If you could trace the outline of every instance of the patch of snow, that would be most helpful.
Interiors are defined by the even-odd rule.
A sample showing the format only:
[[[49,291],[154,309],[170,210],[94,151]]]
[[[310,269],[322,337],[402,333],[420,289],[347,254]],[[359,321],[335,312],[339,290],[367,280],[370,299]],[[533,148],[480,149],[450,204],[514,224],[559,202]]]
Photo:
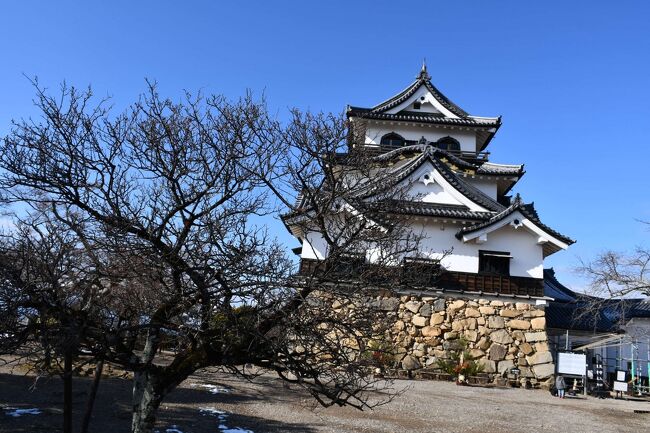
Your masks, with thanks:
[[[6,415],[14,417],[19,417],[25,415],[37,415],[42,413],[40,409],[37,408],[19,409],[8,407],[5,410]]]
[[[171,427],[164,430],[164,433],[183,433],[176,425],[172,425]],[[161,431],[160,430],[156,430],[153,432],[157,433],[161,433]]]
[[[224,411],[211,407],[204,407],[198,409],[202,414],[207,415],[217,416],[219,422],[217,428],[221,431],[218,433],[255,433],[251,430],[248,430],[237,427],[233,428],[228,427],[226,424],[228,417],[228,413]]]
[[[233,390],[230,389],[225,387],[221,387],[217,385],[207,384],[198,384],[197,387],[205,388],[206,390],[212,394],[229,393]]]
[[[211,407],[201,407],[203,408],[199,408],[199,410],[202,414],[207,415],[212,415],[217,416],[220,418],[225,417],[227,416],[227,412]]]

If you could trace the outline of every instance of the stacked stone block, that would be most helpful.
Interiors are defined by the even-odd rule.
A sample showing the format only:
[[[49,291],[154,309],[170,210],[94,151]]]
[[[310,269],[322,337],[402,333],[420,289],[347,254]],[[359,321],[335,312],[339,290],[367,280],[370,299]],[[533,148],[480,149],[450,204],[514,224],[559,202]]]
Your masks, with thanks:
[[[502,376],[515,366],[519,368],[521,377],[536,382],[554,375],[554,366],[547,340],[545,313],[543,307],[523,302],[509,302],[500,300],[444,298],[403,296],[399,299],[394,297],[379,297],[374,301],[394,322],[390,337],[397,348],[397,360],[403,369],[412,370],[429,367],[434,368],[437,360],[449,358],[450,352],[461,348],[460,339],[465,339],[470,353],[484,368],[483,372]]]

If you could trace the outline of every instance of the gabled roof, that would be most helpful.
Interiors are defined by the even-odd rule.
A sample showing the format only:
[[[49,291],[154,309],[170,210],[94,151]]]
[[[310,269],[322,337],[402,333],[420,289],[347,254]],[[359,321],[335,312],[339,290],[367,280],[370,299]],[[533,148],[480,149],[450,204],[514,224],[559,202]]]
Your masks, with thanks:
[[[498,164],[487,162],[471,162],[461,158],[452,153],[428,144],[415,144],[401,147],[387,152],[372,159],[378,162],[396,159],[405,154],[423,152],[430,148],[435,150],[447,160],[457,167],[464,169],[473,170],[477,174],[482,175],[505,176],[512,176],[521,177],[525,173],[523,164]]]
[[[415,81],[401,92],[371,108],[348,106],[346,113],[348,117],[390,121],[397,121],[446,125],[454,125],[466,127],[475,127],[488,130],[481,132],[481,149],[485,148],[498,128],[501,124],[501,117],[483,117],[471,115],[450,100],[431,83],[431,78],[427,71],[426,67],[423,63],[422,68]],[[422,87],[450,114],[406,111],[395,113],[388,112],[408,100]]]
[[[563,235],[542,223],[532,204],[524,204],[519,194],[517,194],[513,202],[510,206],[486,221],[470,226],[465,227],[459,230],[455,236],[459,239],[465,239],[467,236],[482,230],[495,226],[499,227],[499,223],[517,211],[539,230],[547,235],[547,240],[544,249],[544,255],[547,256],[576,242],[568,237]],[[548,248],[546,244],[551,244],[555,248]]]
[[[378,104],[370,110],[376,113],[384,112],[402,103],[415,93],[421,86],[425,86],[427,89],[438,102],[450,111],[459,117],[464,118],[469,117],[469,114],[456,105],[437,89],[431,82],[431,78],[427,71],[426,64],[423,63],[421,70],[416,79],[411,85],[396,95]]]
[[[346,111],[347,117],[357,117],[377,120],[400,121],[433,124],[452,125],[476,127],[495,128],[501,125],[500,118],[478,118],[474,117],[458,118],[446,117],[431,113],[415,113],[411,112],[403,113],[391,113],[375,112],[369,108],[348,106]]]
[[[359,195],[363,198],[370,197],[388,189],[400,183],[424,164],[428,162],[432,164],[433,168],[454,188],[471,201],[488,210],[494,212],[499,212],[504,211],[505,207],[469,183],[457,176],[441,159],[449,157],[449,153],[431,146],[426,146],[421,154],[417,157],[393,171],[388,173],[391,182],[373,182]]]

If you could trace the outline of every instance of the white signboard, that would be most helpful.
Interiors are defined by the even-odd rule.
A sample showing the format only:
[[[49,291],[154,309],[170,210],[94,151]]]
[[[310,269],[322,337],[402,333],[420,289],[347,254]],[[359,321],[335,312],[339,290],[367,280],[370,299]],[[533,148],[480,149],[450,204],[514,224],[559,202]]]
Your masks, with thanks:
[[[618,381],[625,382],[626,376],[626,371],[623,371],[617,370],[616,375],[617,376],[616,379]]]
[[[563,374],[583,376],[586,374],[586,354],[572,353],[568,353],[558,352],[558,373]]]
[[[614,391],[618,391],[627,392],[628,390],[628,385],[626,382],[614,381]]]

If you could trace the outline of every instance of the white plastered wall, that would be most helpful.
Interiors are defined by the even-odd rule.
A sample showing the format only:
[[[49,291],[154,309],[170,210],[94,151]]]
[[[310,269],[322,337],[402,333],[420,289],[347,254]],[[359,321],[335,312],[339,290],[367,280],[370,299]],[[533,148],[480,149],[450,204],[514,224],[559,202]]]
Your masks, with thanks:
[[[481,179],[473,179],[469,177],[463,179],[490,197],[495,200],[497,199],[497,180]]]
[[[509,225],[501,228],[489,234],[486,242],[477,245],[474,241],[464,243],[456,238],[455,234],[461,226],[455,223],[427,222],[423,221],[414,225],[413,230],[424,235],[420,250],[422,256],[437,259],[442,256],[443,251],[453,247],[452,252],[443,258],[442,264],[447,269],[451,271],[478,273],[479,257],[479,250],[485,250],[509,252],[513,257],[510,262],[510,275],[535,278],[543,278],[543,255],[542,246],[536,243],[537,237],[523,227],[516,229]],[[302,258],[311,259],[324,259],[327,254],[327,247],[319,233],[311,232],[306,237],[303,242]],[[367,258],[372,261],[373,254],[370,249]]]
[[[389,133],[394,132],[398,134],[407,140],[413,140],[417,142],[423,135],[427,141],[435,142],[444,137],[449,136],[459,141],[460,145],[462,151],[472,152],[476,152],[476,134],[471,131],[462,131],[455,129],[447,129],[432,125],[431,127],[416,126],[392,124],[377,124],[373,123],[367,125],[366,130],[365,144],[376,145],[380,145],[381,137]]]

